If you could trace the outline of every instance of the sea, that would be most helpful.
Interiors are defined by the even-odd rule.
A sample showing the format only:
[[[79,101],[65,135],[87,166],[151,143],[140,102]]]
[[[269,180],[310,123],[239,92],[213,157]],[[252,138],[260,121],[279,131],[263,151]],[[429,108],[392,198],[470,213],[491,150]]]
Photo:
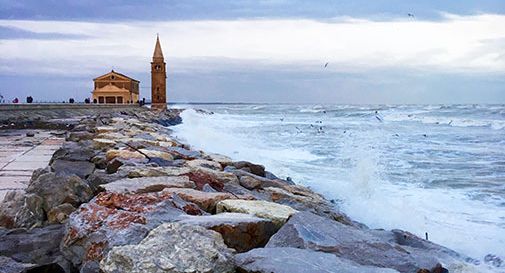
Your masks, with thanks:
[[[448,247],[475,259],[477,263],[494,265],[501,272],[505,271],[505,105],[324,105],[264,104],[203,104],[173,106],[186,109],[182,114],[183,123],[173,128],[175,136],[193,147],[207,152],[224,154],[235,160],[245,160],[262,164],[270,171],[282,178],[289,178],[322,194],[336,203],[350,217],[372,228],[407,230],[423,238],[428,234],[429,240]]]

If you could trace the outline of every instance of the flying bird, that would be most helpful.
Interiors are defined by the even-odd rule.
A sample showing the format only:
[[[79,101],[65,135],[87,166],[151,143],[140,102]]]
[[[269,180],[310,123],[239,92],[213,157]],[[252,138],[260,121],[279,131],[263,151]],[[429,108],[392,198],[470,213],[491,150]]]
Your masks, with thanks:
[[[326,68],[327,67],[329,63],[327,63],[329,62],[325,63],[324,68]]]
[[[410,13],[408,13],[408,17],[413,17],[414,18],[415,17],[414,14]]]

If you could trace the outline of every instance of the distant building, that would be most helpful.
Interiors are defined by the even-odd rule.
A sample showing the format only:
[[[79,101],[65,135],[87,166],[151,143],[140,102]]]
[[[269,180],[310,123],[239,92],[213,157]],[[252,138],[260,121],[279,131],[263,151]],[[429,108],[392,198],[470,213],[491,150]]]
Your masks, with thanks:
[[[98,77],[94,79],[94,89],[92,93],[92,98],[94,103],[105,104],[125,104],[136,103],[139,99],[139,81],[112,70],[112,71],[104,75]]]
[[[152,106],[162,108],[166,108],[166,62],[165,64],[164,59],[158,35],[152,60],[151,65],[151,96]]]

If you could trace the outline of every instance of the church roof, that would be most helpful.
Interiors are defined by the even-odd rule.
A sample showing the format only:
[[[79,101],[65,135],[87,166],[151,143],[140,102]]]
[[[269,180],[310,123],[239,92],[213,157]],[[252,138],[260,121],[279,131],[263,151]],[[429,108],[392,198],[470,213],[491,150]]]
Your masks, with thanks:
[[[157,36],[157,38],[154,52],[153,57],[154,58],[163,58],[163,55],[159,39],[159,36]]]
[[[111,72],[104,74],[98,77],[93,79],[93,81],[97,81],[95,80],[99,79],[110,76],[110,75],[114,75],[125,78],[129,80],[131,80],[139,83],[141,82],[137,80],[127,76],[121,73],[115,72],[117,71],[112,70]]]
[[[103,88],[98,88],[93,91],[94,92],[127,92],[129,93],[130,91],[126,89],[118,87],[112,84],[109,84],[102,87]]]

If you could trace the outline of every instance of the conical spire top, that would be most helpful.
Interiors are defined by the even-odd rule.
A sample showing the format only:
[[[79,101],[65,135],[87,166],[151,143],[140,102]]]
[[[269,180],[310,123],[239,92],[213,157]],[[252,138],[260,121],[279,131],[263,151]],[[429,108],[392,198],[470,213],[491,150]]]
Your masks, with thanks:
[[[159,39],[159,35],[157,35],[157,38],[154,52],[153,57],[154,58],[162,58],[164,57],[162,51]]]

